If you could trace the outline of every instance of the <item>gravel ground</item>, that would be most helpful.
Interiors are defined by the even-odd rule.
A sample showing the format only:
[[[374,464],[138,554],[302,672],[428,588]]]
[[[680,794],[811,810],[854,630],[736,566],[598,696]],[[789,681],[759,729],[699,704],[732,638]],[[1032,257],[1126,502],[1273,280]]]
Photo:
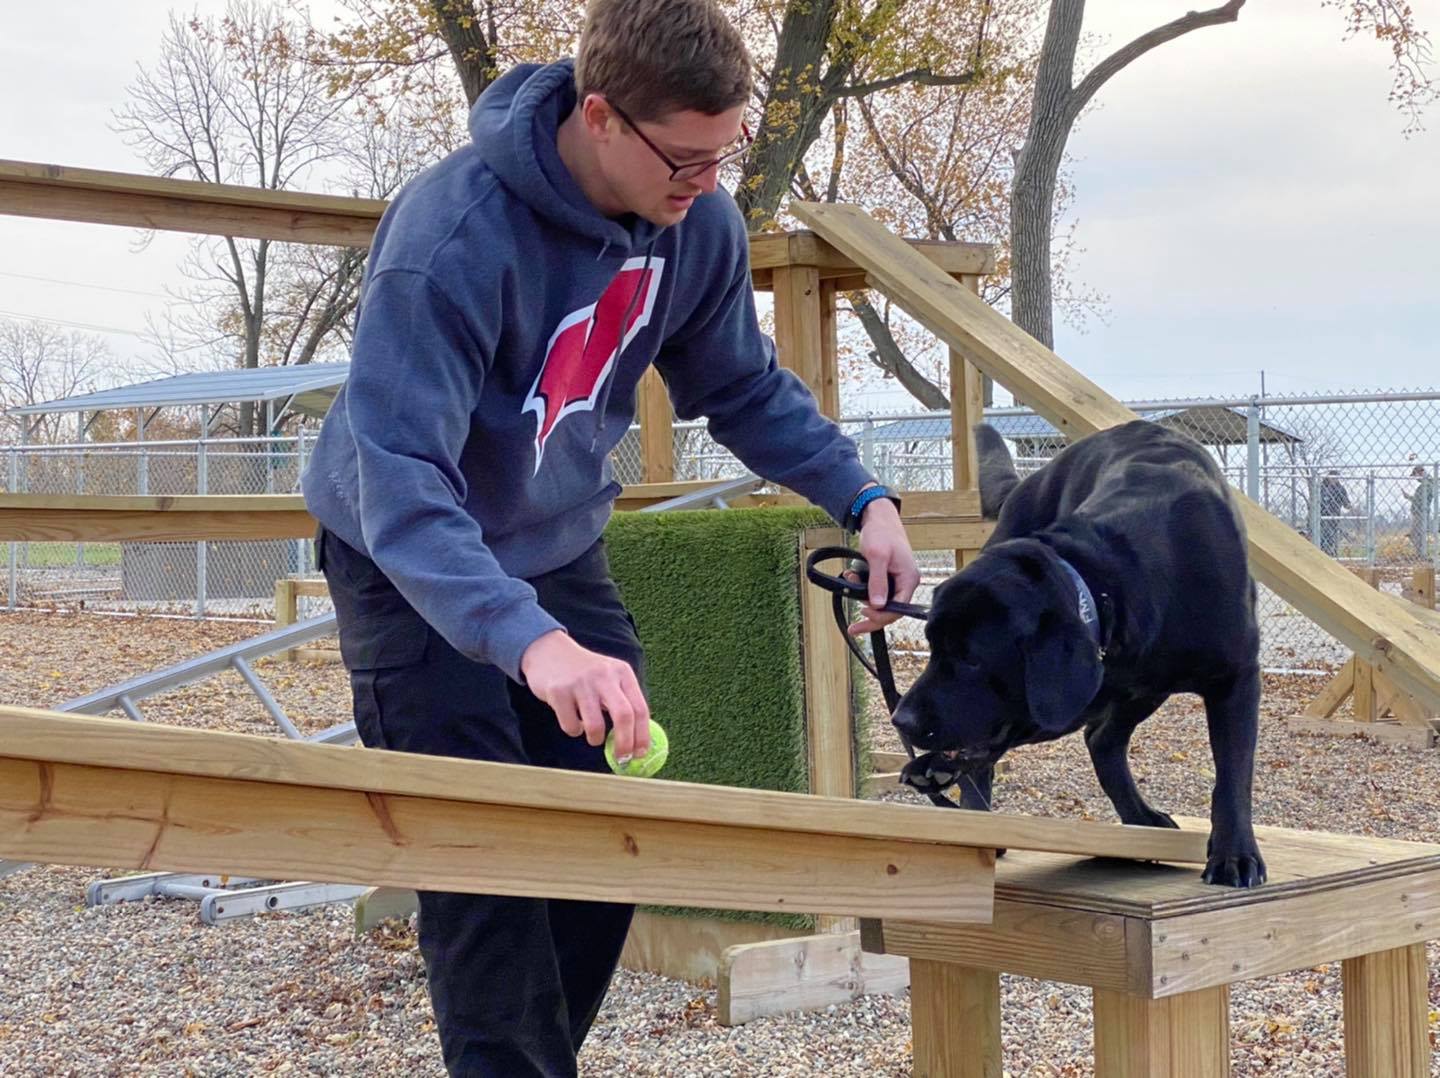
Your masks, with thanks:
[[[0,879],[0,1075],[218,1075],[263,1073],[443,1076],[411,925],[394,923],[357,941],[346,906],[203,927],[192,903],[166,900],[87,910],[83,891],[104,869],[42,868]],[[884,1076],[910,1073],[908,999],[872,997],[816,1014],[782,1016],[728,1029],[716,1025],[714,992],[709,987],[621,971],[581,1058],[586,1076]],[[1276,717],[1297,713],[1319,682],[1297,677],[1269,679],[1257,775],[1256,822],[1440,842],[1440,752],[1425,753],[1363,740],[1290,733]],[[256,625],[36,613],[0,615],[0,702],[46,706],[250,635]],[[1338,964],[1238,986],[1231,1007],[1235,1075],[1343,1075]],[[1005,1068],[1010,1076],[1092,1075],[1088,991],[1018,978],[1004,978]],[[1174,701],[1138,734],[1132,760],[1149,798],[1165,810],[1204,816],[1212,777],[1202,714],[1192,699]],[[1113,818],[1078,739],[1019,751],[997,785],[997,807],[1051,816]],[[274,726],[233,673],[146,704],[151,720],[269,734]],[[303,730],[319,730],[348,715],[346,679],[337,666],[260,663],[256,667]],[[1431,946],[1432,1042],[1440,1017],[1440,951]],[[876,724],[876,747],[897,748],[882,721]]]

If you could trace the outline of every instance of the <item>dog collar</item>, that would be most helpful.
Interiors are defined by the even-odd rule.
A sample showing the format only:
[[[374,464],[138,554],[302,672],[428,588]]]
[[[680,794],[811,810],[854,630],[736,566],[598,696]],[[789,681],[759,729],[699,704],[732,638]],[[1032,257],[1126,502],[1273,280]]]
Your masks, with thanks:
[[[1079,572],[1065,559],[1057,555],[1057,559],[1076,587],[1078,604],[1078,615],[1091,635],[1103,659],[1105,650],[1101,643],[1101,627],[1099,621],[1098,608],[1091,590]]]

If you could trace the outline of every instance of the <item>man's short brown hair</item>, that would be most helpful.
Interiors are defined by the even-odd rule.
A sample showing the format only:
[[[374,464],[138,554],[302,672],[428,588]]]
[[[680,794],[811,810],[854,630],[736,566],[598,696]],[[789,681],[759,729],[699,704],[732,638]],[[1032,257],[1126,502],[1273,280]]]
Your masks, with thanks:
[[[714,116],[749,100],[752,86],[752,62],[742,36],[713,0],[590,0],[575,66],[576,87],[581,101],[588,93],[600,93],[638,120],[656,120],[674,111],[692,110]]]

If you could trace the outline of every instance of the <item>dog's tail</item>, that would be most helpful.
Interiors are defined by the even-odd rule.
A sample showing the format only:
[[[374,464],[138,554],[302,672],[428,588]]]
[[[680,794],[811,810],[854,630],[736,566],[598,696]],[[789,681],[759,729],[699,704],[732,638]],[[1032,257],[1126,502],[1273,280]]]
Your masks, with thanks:
[[[1020,480],[1005,442],[996,429],[988,424],[978,424],[973,428],[979,461],[979,481],[982,517],[992,520],[997,519],[1004,503]]]

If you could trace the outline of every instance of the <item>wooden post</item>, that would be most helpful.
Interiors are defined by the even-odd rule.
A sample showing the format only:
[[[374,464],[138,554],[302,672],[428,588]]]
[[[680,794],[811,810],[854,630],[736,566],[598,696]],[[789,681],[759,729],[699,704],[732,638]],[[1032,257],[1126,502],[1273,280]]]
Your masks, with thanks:
[[[850,654],[834,622],[829,593],[811,585],[802,575],[801,581],[805,699],[810,793],[825,796],[853,798],[857,796],[855,734],[850,675]],[[847,917],[819,916],[816,929],[825,933],[848,932],[858,929],[858,923]],[[831,529],[813,529],[801,534],[800,553],[802,567],[808,551],[824,543],[811,540],[812,533],[819,533],[817,539],[829,534]]]
[[[841,413],[840,394],[840,380],[838,364],[838,332],[836,312],[837,289],[834,279],[821,282],[820,293],[821,371],[822,383],[821,408],[826,415],[838,419]]]
[[[815,266],[793,265],[775,268],[773,276],[775,339],[780,364],[796,373],[809,388],[827,415],[838,419],[838,401],[831,401],[836,407],[827,410],[822,337],[822,307],[819,271]],[[838,397],[838,388],[831,397]]]
[[[924,959],[910,959],[912,1015],[913,1073],[917,1078],[1001,1078],[1002,1072],[999,973]]]
[[[1346,1074],[1352,1078],[1427,1078],[1431,1074],[1427,990],[1428,973],[1425,944],[1412,945],[1345,960],[1342,969],[1346,1062]]]
[[[1413,569],[1411,583],[1405,593],[1406,598],[1420,606],[1432,610],[1436,610],[1436,570],[1434,566],[1424,566]]]
[[[672,482],[675,474],[673,413],[667,390],[658,372],[652,367],[643,376],[639,389],[639,415],[643,481],[647,483]]]
[[[297,619],[297,605],[296,582],[292,579],[282,577],[275,582],[274,600],[275,610],[275,626],[277,630],[294,624]],[[293,650],[287,650],[275,655],[276,661],[291,661],[294,657]]]
[[[1228,987],[1224,985],[1157,999],[1148,999],[1115,990],[1094,990],[1095,1078],[1223,1078],[1230,1074]]]
[[[984,417],[983,375],[958,349],[950,347],[951,427],[954,490],[979,490],[979,465],[973,429]],[[956,549],[955,566],[957,570],[974,560],[979,551]],[[973,275],[963,275],[960,282],[978,296],[980,277]]]

